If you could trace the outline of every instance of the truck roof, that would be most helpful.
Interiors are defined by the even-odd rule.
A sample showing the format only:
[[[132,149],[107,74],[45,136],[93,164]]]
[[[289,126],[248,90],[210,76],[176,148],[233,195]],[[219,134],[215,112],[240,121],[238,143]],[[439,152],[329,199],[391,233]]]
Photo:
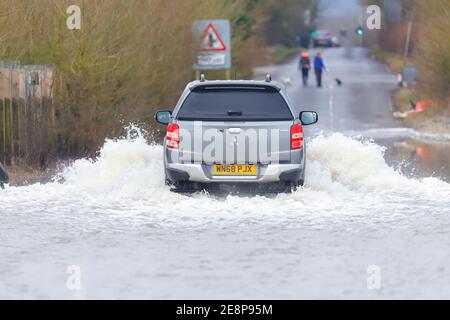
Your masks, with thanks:
[[[271,88],[275,89],[279,91],[283,89],[283,86],[279,82],[271,80],[270,81],[264,80],[211,80],[213,81],[205,80],[203,81],[199,80],[188,83],[188,88],[192,91],[198,88],[203,87],[250,87],[264,87]]]

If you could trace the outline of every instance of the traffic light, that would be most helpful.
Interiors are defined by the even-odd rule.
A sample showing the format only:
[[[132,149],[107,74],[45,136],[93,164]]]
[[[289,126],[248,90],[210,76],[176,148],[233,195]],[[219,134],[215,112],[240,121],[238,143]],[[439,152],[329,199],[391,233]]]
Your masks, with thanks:
[[[312,31],[311,34],[311,36],[315,37],[316,35],[317,37],[317,31]]]
[[[361,27],[358,27],[355,31],[358,36],[363,36],[364,34],[364,28],[360,26]]]

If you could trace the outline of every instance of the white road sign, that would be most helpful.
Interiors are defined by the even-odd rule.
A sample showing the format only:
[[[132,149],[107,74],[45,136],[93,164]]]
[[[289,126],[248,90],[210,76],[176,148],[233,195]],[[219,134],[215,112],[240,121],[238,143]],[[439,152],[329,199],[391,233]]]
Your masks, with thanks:
[[[230,23],[228,20],[204,20],[200,21],[196,21],[193,26],[194,36],[194,40],[197,45],[196,62],[194,65],[194,69],[198,70],[219,69],[227,69],[231,68],[231,46]]]

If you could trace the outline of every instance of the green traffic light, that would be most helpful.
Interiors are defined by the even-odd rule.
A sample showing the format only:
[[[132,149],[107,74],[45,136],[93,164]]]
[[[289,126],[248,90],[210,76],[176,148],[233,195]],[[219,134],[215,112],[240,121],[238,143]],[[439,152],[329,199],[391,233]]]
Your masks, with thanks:
[[[362,27],[358,27],[356,30],[356,34],[359,36],[363,36],[364,34],[364,29]]]

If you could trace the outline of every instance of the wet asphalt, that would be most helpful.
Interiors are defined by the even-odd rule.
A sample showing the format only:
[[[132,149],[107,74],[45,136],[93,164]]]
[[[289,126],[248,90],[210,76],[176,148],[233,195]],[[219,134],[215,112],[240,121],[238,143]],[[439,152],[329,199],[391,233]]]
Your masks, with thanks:
[[[367,48],[357,47],[345,45],[339,48],[321,48],[308,50],[312,59],[319,50],[322,54],[327,71],[323,75],[323,88],[317,88],[314,72],[310,73],[308,87],[303,87],[301,73],[298,69],[298,56],[292,57],[284,64],[276,66],[269,66],[257,68],[255,72],[258,76],[269,72],[274,79],[284,84],[292,102],[296,107],[298,112],[305,111],[316,111],[319,115],[319,123],[314,126],[305,128],[305,135],[310,138],[322,134],[337,132],[360,139],[372,140],[378,144],[386,148],[385,158],[388,163],[406,175],[421,178],[433,176],[450,182],[450,143],[421,137],[410,129],[405,127],[402,120],[394,119],[393,114],[392,94],[398,89],[397,82],[397,75],[393,73],[383,64],[371,58]],[[336,79],[340,80],[342,84],[338,84]]]
[[[257,68],[256,73],[271,73],[273,78],[284,84],[292,101],[299,112],[309,110],[318,112],[321,121],[313,128],[313,132],[348,131],[362,131],[377,128],[391,128],[402,127],[402,122],[393,118],[392,111],[391,95],[396,89],[396,75],[392,74],[384,65],[369,58],[367,49],[355,47],[349,48],[333,48],[310,50],[311,60],[319,50],[322,54],[327,70],[323,76],[323,88],[317,88],[314,72],[310,73],[308,87],[303,87],[300,73],[298,69],[298,58],[294,57],[285,65]],[[342,81],[342,85],[338,85],[336,78]]]

